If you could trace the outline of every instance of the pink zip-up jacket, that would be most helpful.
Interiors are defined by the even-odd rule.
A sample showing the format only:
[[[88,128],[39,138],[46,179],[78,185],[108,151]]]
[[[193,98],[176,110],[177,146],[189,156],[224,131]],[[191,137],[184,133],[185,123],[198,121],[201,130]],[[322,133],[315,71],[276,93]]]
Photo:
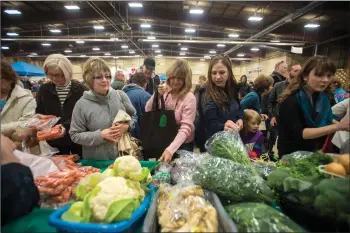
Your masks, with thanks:
[[[182,144],[192,142],[194,139],[194,134],[195,130],[194,123],[196,111],[196,99],[193,93],[189,92],[183,97],[178,100],[177,107],[176,104],[178,98],[176,97],[173,98],[170,93],[165,93],[164,96],[165,102],[165,106],[167,110],[174,110],[175,106],[176,106],[175,112],[175,116],[176,122],[180,127],[178,131],[177,135],[173,141],[166,150],[172,154],[172,155],[179,149]],[[154,95],[148,100],[144,111],[148,112],[152,110],[152,106]]]

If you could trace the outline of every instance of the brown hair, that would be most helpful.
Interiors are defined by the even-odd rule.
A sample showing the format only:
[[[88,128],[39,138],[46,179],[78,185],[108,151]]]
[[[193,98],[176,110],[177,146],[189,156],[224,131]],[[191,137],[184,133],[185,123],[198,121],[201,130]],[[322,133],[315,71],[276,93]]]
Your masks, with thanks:
[[[207,77],[203,75],[201,75],[200,77],[199,75],[199,80],[203,80],[201,81],[206,82],[207,81]]]
[[[94,89],[92,88],[93,84],[93,80],[95,73],[99,73],[106,72],[112,73],[111,72],[106,62],[101,58],[95,57],[91,57],[85,62],[83,70],[83,79],[86,84],[89,88],[90,89]]]
[[[131,78],[131,83],[133,83],[139,85],[139,86],[144,87],[147,82],[146,76],[145,74],[141,72],[136,72],[138,73],[133,74]]]
[[[11,88],[14,88],[17,83],[18,79],[18,77],[16,73],[9,63],[3,60],[1,60],[1,79],[3,79],[7,80],[11,82]]]
[[[261,73],[254,81],[254,87],[257,92],[260,93],[264,92],[264,91],[269,89],[269,88],[273,83],[273,78],[272,78],[269,76],[262,74]]]
[[[330,60],[330,58],[323,56],[314,56],[307,60],[298,74],[294,79],[283,92],[278,101],[280,103],[281,103],[287,98],[301,88],[304,83],[305,83],[304,78],[310,74],[311,70],[315,69],[315,75],[318,76],[322,76],[330,72],[333,76],[334,75],[336,71],[336,67],[333,61]]]
[[[220,55],[215,55],[211,60],[209,65],[208,74],[208,80],[206,90],[206,100],[207,102],[210,98],[216,105],[220,106],[223,111],[228,111],[227,106],[223,103],[230,103],[230,101],[234,99],[238,102],[237,83],[232,71],[232,64],[229,57],[228,56]],[[215,85],[212,79],[212,75],[211,73],[214,65],[215,65],[220,62],[228,69],[228,79],[226,83],[225,88],[223,89]]]
[[[170,86],[170,80],[174,78],[182,78],[184,81],[184,85],[182,89],[179,94],[179,98],[180,98],[184,96],[191,91],[192,85],[192,72],[188,64],[185,60],[179,59],[177,59],[167,71],[166,74],[166,78],[167,76],[166,82],[167,86]]]
[[[246,109],[245,111],[244,109],[243,126],[243,130],[246,134],[247,130],[247,126],[249,121],[254,120],[260,125],[260,124],[262,120],[260,114],[254,110],[250,109]]]
[[[332,83],[337,83],[338,88],[343,86],[339,78],[338,77],[334,77],[332,81]]]

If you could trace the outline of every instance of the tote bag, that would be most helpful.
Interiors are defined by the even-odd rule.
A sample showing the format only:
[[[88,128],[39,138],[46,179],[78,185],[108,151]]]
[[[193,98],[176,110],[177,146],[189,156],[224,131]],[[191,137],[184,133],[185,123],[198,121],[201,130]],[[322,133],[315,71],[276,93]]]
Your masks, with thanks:
[[[174,110],[165,110],[165,102],[163,96],[160,99],[161,106],[159,108],[159,94],[157,90],[155,93],[151,111],[143,113],[141,119],[141,138],[143,150],[143,156],[145,160],[154,159],[159,159],[164,151],[172,142],[175,138],[177,134],[179,127],[176,122],[175,118],[175,114]]]

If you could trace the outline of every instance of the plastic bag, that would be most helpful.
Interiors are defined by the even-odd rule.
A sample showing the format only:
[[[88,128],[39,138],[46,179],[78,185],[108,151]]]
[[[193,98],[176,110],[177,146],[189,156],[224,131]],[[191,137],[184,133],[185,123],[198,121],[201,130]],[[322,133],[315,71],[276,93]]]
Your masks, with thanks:
[[[227,212],[232,219],[237,224],[239,232],[304,232],[304,230],[290,219],[286,216],[280,212],[269,206],[261,203],[241,203],[233,205],[227,206],[225,208]]]
[[[244,165],[252,166],[251,162],[246,149],[242,141],[238,132],[236,131],[231,132],[223,131],[215,134],[206,142],[205,146],[208,152],[215,157],[219,157],[231,160]]]
[[[274,198],[274,195],[263,179],[257,175],[253,167],[247,166],[222,158],[213,157],[201,162],[193,176],[193,181],[204,188],[214,192],[219,195],[227,198],[232,201],[263,201],[272,202]]]
[[[60,138],[64,136],[65,132],[65,128],[61,125],[57,125],[50,128],[51,129],[42,130],[38,131],[37,134],[37,138],[39,141],[52,140]]]
[[[191,152],[183,150],[180,150],[175,153],[177,153],[179,157],[173,161],[173,166],[171,170],[171,179],[173,184],[180,184],[178,183],[185,184],[193,184],[192,177],[195,171],[202,160],[211,157],[210,154],[206,153],[199,153]]]
[[[45,141],[40,141],[39,144],[41,154],[39,155],[44,156],[52,156],[60,152],[59,151],[57,148],[52,147]]]
[[[155,173],[156,174],[152,176],[152,184],[155,188],[159,188],[161,185],[166,184],[170,184],[171,182],[171,177],[170,173],[171,169],[171,166],[167,164],[162,164],[156,169]]]
[[[276,166],[272,164],[274,163],[259,162],[255,161],[257,162],[253,162],[255,169],[262,178],[266,180],[267,178],[271,173],[273,171],[276,169]]]
[[[60,117],[57,117],[53,115],[48,115],[36,114],[26,122],[25,127],[35,128],[36,130],[41,131],[50,131],[51,128],[55,126],[60,119]]]

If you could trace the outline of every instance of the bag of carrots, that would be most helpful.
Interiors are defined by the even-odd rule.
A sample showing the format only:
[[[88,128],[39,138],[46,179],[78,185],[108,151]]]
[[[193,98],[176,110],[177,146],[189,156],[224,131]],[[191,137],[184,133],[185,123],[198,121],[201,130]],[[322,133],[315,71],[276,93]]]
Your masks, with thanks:
[[[61,125],[57,125],[48,130],[42,131],[38,131],[37,133],[37,137],[38,141],[42,141],[51,140],[63,137],[65,133],[65,128]]]
[[[35,114],[32,118],[28,120],[26,126],[30,128],[33,128],[39,131],[43,131],[50,130],[53,126],[57,124],[57,123],[60,119],[60,117],[57,117],[53,115],[49,115]]]

